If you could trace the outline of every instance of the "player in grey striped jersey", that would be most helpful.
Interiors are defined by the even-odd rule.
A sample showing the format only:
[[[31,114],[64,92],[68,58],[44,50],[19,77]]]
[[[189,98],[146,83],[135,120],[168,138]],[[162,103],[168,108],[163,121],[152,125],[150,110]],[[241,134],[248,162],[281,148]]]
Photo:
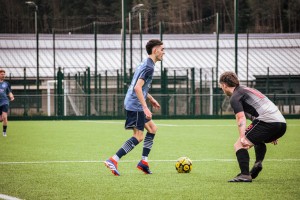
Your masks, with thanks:
[[[239,133],[239,137],[234,146],[241,173],[228,182],[250,182],[257,177],[262,168],[262,162],[264,159],[266,152],[266,147],[265,143],[272,143],[276,146],[278,139],[284,135],[286,131],[286,120],[278,109],[276,105],[272,102],[264,95],[256,89],[241,86],[238,78],[236,74],[232,72],[225,72],[220,76],[219,83],[220,87],[227,96],[230,96],[230,103],[235,115]],[[256,160],[253,168],[249,172],[249,156],[248,149],[253,146],[255,147]],[[247,128],[246,126],[246,118],[251,120],[252,122]]]

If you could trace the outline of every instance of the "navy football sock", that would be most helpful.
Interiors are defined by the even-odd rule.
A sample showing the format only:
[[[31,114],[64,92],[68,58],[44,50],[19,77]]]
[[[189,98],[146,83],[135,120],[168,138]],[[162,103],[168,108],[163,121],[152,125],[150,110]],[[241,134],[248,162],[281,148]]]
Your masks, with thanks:
[[[7,128],[7,125],[3,125],[3,132],[6,132]]]
[[[139,144],[139,141],[134,137],[132,137],[126,141],[118,151],[116,154],[119,158],[120,158],[130,152],[135,146]]]
[[[153,142],[155,134],[154,134],[147,132],[146,136],[144,140],[144,144],[143,148],[142,159],[146,160],[147,162],[147,158],[152,148],[153,144]]]

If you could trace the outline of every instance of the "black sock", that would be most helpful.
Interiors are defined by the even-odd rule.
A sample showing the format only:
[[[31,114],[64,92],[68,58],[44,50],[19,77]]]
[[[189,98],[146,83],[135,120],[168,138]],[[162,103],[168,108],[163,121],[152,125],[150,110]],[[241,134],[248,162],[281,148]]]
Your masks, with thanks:
[[[7,125],[3,125],[3,132],[6,132],[7,128]]]
[[[249,175],[249,161],[250,159],[248,151],[245,149],[239,149],[236,153],[237,158],[239,165],[239,166],[241,170],[241,174],[248,175]]]
[[[154,134],[147,132],[146,137],[145,135],[143,150],[142,156],[144,156],[148,157],[149,154],[153,145],[153,141],[155,134]]]
[[[139,144],[139,141],[134,137],[132,137],[126,141],[118,151],[116,154],[116,155],[120,158],[128,153],[138,144]]]
[[[267,150],[266,147],[265,143],[261,143],[259,144],[254,146],[255,150],[256,160],[255,162],[263,161]]]

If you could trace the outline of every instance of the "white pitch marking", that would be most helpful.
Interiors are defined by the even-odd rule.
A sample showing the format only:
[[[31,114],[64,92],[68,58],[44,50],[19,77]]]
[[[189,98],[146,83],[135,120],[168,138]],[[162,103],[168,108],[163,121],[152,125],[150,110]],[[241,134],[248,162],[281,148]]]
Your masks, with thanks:
[[[184,125],[168,124],[158,124],[156,125],[162,126],[177,127],[213,127],[211,126],[217,127],[215,126],[220,127],[231,127],[236,125],[208,125],[204,124],[194,125]]]
[[[203,127],[219,126],[223,127],[226,126],[224,127],[231,126],[236,126],[234,125],[212,125],[202,124],[190,125],[186,125],[170,124],[158,124],[156,125],[162,126],[166,126],[173,127],[171,126],[178,127],[190,127],[194,126],[197,127],[201,127],[205,126]],[[124,124],[123,122],[109,121],[81,121],[79,122],[94,123],[109,124]]]
[[[19,198],[8,196],[9,195],[0,194],[0,199],[7,200],[21,200]]]
[[[100,163],[105,161],[88,160],[84,161],[78,161],[74,160],[72,161],[29,161],[11,162],[0,162],[0,165],[8,165],[27,164],[51,164],[70,163]],[[191,160],[194,162],[234,162],[237,160],[235,159],[202,159],[198,160]],[[282,161],[289,162],[299,162],[300,160],[300,159],[292,159],[286,158],[288,159],[267,159],[263,161],[268,162],[284,162]],[[177,160],[151,160],[148,162],[174,162]],[[124,160],[119,162],[128,163],[137,162],[140,160]]]
[[[181,125],[177,124],[156,124],[160,126],[173,127],[233,127],[237,125],[233,124],[225,124],[227,125],[221,124],[210,124],[212,125],[206,124],[185,124]],[[78,122],[93,123],[110,124],[124,124],[124,122],[110,121],[93,121],[87,120],[89,121],[80,121]],[[296,127],[300,126],[300,124],[287,124],[288,127]]]

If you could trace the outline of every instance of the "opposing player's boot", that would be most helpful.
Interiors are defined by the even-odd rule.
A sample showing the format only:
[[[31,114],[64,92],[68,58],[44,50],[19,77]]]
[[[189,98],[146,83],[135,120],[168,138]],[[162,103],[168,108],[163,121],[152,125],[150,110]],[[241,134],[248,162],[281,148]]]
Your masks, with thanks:
[[[6,132],[3,132],[3,136],[6,137],[7,136]]]
[[[229,182],[252,182],[252,177],[250,175],[238,174],[236,177],[228,181]]]
[[[118,163],[112,158],[110,158],[105,161],[104,162],[105,166],[110,169],[112,173],[116,176],[120,176],[120,174],[117,169],[117,167]]]
[[[252,179],[255,179],[258,175],[262,169],[263,167],[262,166],[262,162],[260,161],[258,162],[256,162],[250,171],[250,176],[251,174]]]
[[[147,162],[143,160],[142,160],[138,163],[137,168],[142,171],[146,174],[152,174],[152,172],[150,171],[148,162]]]

